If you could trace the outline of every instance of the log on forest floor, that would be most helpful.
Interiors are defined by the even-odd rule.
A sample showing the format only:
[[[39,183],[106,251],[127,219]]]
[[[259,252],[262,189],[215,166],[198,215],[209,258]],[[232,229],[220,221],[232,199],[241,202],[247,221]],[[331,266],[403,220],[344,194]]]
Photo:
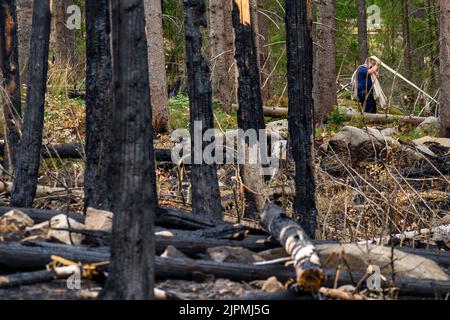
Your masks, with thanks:
[[[260,252],[266,250],[281,247],[276,241],[269,240],[266,235],[250,235],[242,239],[231,240],[227,239],[217,239],[218,229],[201,220],[200,221],[188,213],[174,209],[163,208],[159,208],[157,224],[174,225],[187,230],[179,230],[167,229],[174,237],[156,236],[156,249],[158,254],[162,253],[170,244],[186,255],[192,256],[198,253],[204,253],[208,248],[217,247],[241,247],[256,252]],[[81,223],[85,223],[85,217],[78,213],[71,212],[53,211],[38,209],[4,207],[0,206],[0,216],[11,210],[16,209],[20,210],[30,216],[36,224],[49,220],[53,217],[62,214],[67,214],[69,218]],[[450,252],[442,252],[431,250],[403,247],[396,247],[396,250],[420,256],[434,261],[446,269],[450,266]],[[92,237],[98,237],[105,243],[109,242],[110,233],[86,230],[79,232]],[[320,246],[321,250],[329,245],[335,245],[330,241],[312,241],[315,245]],[[287,257],[286,251],[282,251],[276,258]],[[228,230],[234,230],[232,224],[217,228],[231,228]],[[189,229],[194,230],[198,230],[198,233],[189,231]]]
[[[388,114],[379,114],[363,113],[355,111],[349,110],[343,115],[345,121],[350,121],[353,117],[358,117],[365,121],[369,123],[385,124],[401,122],[399,123],[407,123],[415,125],[418,125],[427,119],[425,117],[409,116],[403,116]],[[265,116],[276,117],[288,117],[288,108],[277,107],[273,107],[265,106],[264,111]]]
[[[159,226],[168,227],[173,227],[183,229],[191,230],[204,229],[214,227],[218,224],[215,221],[211,220],[206,217],[193,215],[189,212],[167,207],[158,207],[155,224]],[[29,208],[19,208],[0,206],[0,216],[14,209],[19,210],[27,214],[33,219],[35,223],[40,223],[49,220],[53,217],[62,214],[67,215],[78,222],[83,223],[85,222],[85,217],[78,213],[72,212],[56,211],[39,209]]]
[[[202,260],[182,259],[175,259],[156,257],[156,277],[160,279],[193,279],[200,273],[213,275],[218,278],[224,278],[236,281],[242,281],[263,280],[273,276],[284,282],[296,277],[295,271],[287,268],[278,266],[259,266],[237,263],[220,263]],[[103,262],[109,260],[109,248],[95,248],[49,244],[45,247],[33,246],[27,246],[16,243],[0,243],[1,265],[16,269],[41,269],[52,261],[51,256],[56,255],[76,262],[87,263]],[[399,291],[400,295],[428,297],[433,297],[450,293],[450,281],[438,281],[426,279],[419,279],[400,277],[395,277],[395,286]],[[325,286],[332,287],[336,282],[337,285],[356,284],[360,279],[367,278],[367,275],[360,273],[350,273],[344,270],[340,270],[338,279],[334,279],[335,269],[325,270],[327,277]],[[382,281],[382,288],[392,288],[390,280]]]
[[[321,267],[321,263],[315,247],[300,225],[287,217],[287,216],[279,206],[272,204],[268,204],[261,215],[261,223],[264,229],[268,231],[284,248],[291,257],[295,267],[297,283],[300,287],[306,291],[317,291],[321,287],[325,280],[325,275]]]
[[[42,146],[41,156],[45,159],[49,158],[72,159],[79,159],[84,158],[84,152],[85,148],[83,144],[78,144],[62,143],[60,144],[51,144]],[[155,149],[154,151],[156,160],[162,162],[170,162],[172,161],[170,149]],[[0,140],[0,156],[4,156],[4,142]]]

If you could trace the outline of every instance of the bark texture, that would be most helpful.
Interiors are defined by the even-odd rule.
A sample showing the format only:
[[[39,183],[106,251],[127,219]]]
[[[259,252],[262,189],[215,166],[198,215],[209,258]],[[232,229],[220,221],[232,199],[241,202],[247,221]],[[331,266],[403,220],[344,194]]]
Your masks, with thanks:
[[[147,41],[148,47],[149,71],[151,101],[153,109],[153,129],[155,134],[164,134],[170,132],[169,114],[168,105],[168,92],[165,57],[162,17],[163,13],[162,11],[161,0],[145,0],[146,26]]]
[[[288,218],[281,208],[273,204],[268,204],[261,216],[261,224],[283,247],[293,260],[297,278],[297,284],[302,290],[307,291],[317,292],[325,281],[325,275],[321,267],[320,260],[315,247],[303,229],[296,223]]]
[[[35,196],[38,179],[41,152],[44,118],[44,110],[47,79],[48,61],[50,30],[51,18],[49,0],[42,0],[40,1],[34,1],[33,12],[32,36],[28,76],[26,106],[24,117],[23,131],[18,154],[16,160],[13,189],[11,195],[11,205],[21,207],[31,207]]]
[[[285,7],[286,14],[287,52],[288,86],[289,107],[288,116],[290,141],[295,165],[295,179],[296,193],[294,201],[295,217],[305,231],[310,237],[314,239],[317,226],[317,211],[315,203],[315,189],[313,135],[313,120],[314,116],[312,93],[312,75],[313,57],[311,1],[286,0]]]
[[[238,101],[239,105],[238,114],[238,127],[246,132],[251,129],[255,130],[259,139],[259,130],[265,129],[265,124],[263,110],[257,54],[255,43],[251,17],[251,13],[249,0],[234,0],[233,7],[233,23],[235,35],[236,59],[239,74]],[[260,159],[257,159],[258,164],[250,164],[246,156],[246,164],[241,166],[241,177],[244,184],[245,204],[245,209],[244,216],[250,218],[257,218],[259,212],[261,212],[265,204],[265,199],[263,195],[264,181],[261,171]],[[254,143],[245,141],[246,149],[254,147]]]
[[[201,52],[202,48],[202,39],[200,27],[206,27],[206,8],[204,0],[184,0],[185,12],[185,32],[186,54],[186,62],[188,78],[188,89],[190,100],[190,132],[191,136],[192,164],[191,182],[192,186],[192,209],[194,214],[207,214],[211,219],[218,220],[222,220],[220,197],[217,173],[215,164],[207,164],[203,158],[203,150],[209,143],[203,141],[203,135],[206,130],[213,128],[214,122],[212,106],[212,92],[209,67]]]
[[[113,191],[112,213],[114,213],[109,276],[101,297],[105,299],[135,299],[140,300],[153,298],[154,276],[154,245],[153,225],[157,204],[154,157],[151,125],[152,121],[150,103],[144,4],[142,0],[110,0],[113,49],[112,51],[113,63],[114,95],[113,111],[114,135],[115,144],[111,154],[114,160],[111,166],[110,181]]]
[[[325,121],[337,103],[336,72],[336,37],[335,6],[335,0],[319,0],[317,3],[317,23],[316,36],[317,46],[315,49],[314,98],[315,112],[315,123],[319,123]]]
[[[236,70],[234,64],[234,41],[232,21],[232,0],[209,0],[210,32],[210,37],[211,45],[210,50],[212,74],[212,79],[213,97],[221,101],[223,110],[231,113],[232,105],[236,100],[236,91],[235,87],[236,79]]]
[[[86,87],[86,144],[85,148],[86,158],[86,166],[84,179],[85,209],[91,207],[107,211],[111,210],[111,200],[112,191],[108,181],[111,158],[108,154],[113,146],[112,130],[113,126],[112,117],[113,86],[112,73],[112,64],[110,48],[110,21],[108,0],[87,0],[86,5],[86,48],[87,64]]]
[[[51,41],[54,54],[54,62],[63,66],[73,67],[76,62],[76,30],[69,29],[66,24],[69,16],[67,12],[68,7],[74,4],[74,0],[52,0],[52,5],[51,9],[52,13],[52,37]]]
[[[358,33],[359,55],[359,63],[364,65],[365,60],[368,56],[368,49],[367,26],[367,13],[366,0],[357,0],[358,23]]]
[[[33,2],[33,0],[17,0],[17,11],[18,27],[19,57],[20,75],[21,83],[26,83],[27,79],[28,61],[30,57],[30,45],[32,29]]]
[[[0,63],[3,79],[0,83],[3,92],[0,96],[3,110],[5,125],[5,134],[7,142],[7,147],[4,158],[4,166],[12,172],[13,167],[18,150],[20,139],[21,105],[21,98],[20,73],[18,51],[17,26],[16,5],[14,0],[0,0]]]
[[[440,47],[440,67],[441,81],[440,104],[440,136],[450,138],[450,3],[444,0],[440,0],[440,40],[441,38]]]

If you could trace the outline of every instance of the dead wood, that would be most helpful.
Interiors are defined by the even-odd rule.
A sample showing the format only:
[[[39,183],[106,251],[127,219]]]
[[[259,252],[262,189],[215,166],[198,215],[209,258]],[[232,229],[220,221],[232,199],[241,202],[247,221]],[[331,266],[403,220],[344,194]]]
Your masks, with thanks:
[[[325,275],[322,270],[320,260],[313,243],[309,239],[304,230],[295,222],[287,217],[280,207],[269,203],[264,210],[261,216],[261,225],[283,246],[294,262],[296,274],[297,284],[303,289],[307,291],[318,291],[325,280]]]

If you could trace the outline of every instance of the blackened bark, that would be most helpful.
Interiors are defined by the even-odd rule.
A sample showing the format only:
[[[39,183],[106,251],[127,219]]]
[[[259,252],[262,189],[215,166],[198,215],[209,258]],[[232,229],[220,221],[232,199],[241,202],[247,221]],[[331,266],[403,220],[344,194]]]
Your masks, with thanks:
[[[87,0],[86,5],[86,47],[87,65],[86,88],[86,166],[84,179],[85,209],[89,207],[110,211],[112,190],[108,181],[111,158],[108,154],[113,146],[112,131],[113,126],[111,105],[113,92],[112,67],[109,36],[110,28],[108,0]]]
[[[191,185],[192,183],[192,210],[194,214],[206,214],[213,219],[222,220],[220,197],[216,167],[215,164],[205,164],[203,157],[203,151],[209,142],[203,142],[203,133],[214,126],[212,103],[212,89],[210,80],[210,71],[207,63],[201,52],[202,46],[202,39],[200,27],[206,27],[206,8],[204,0],[183,0],[185,11],[185,32],[186,54],[186,62],[188,78],[188,89],[190,100],[190,132],[191,136],[192,164]],[[196,129],[201,124],[201,131]],[[197,145],[201,140],[202,146]]]
[[[359,55],[359,63],[364,64],[366,59],[368,56],[368,49],[367,26],[367,15],[366,0],[357,0],[357,5],[358,27],[358,33]]]
[[[4,90],[5,97],[1,97],[5,122],[5,127],[7,143],[7,148],[4,159],[4,166],[12,172],[20,140],[21,105],[20,80],[20,73],[18,51],[17,22],[16,7],[15,0],[0,0],[0,63],[3,79],[0,84]]]
[[[35,196],[37,184],[41,152],[44,117],[44,109],[47,77],[49,45],[51,18],[49,0],[43,0],[41,1],[34,1],[33,8],[32,36],[30,46],[30,56],[28,73],[26,105],[23,128],[23,132],[18,154],[16,158],[14,183],[11,195],[11,205],[21,207],[31,207]]]
[[[259,139],[259,130],[265,129],[265,125],[261,93],[260,78],[257,55],[251,19],[249,0],[233,0],[233,24],[235,35],[235,42],[236,52],[235,56],[239,72],[238,103],[239,103],[238,116],[238,126],[245,131],[252,129],[256,130]],[[261,174],[261,165],[247,164],[241,166],[241,176],[245,186],[245,209],[244,216],[251,218],[257,218],[257,214],[262,211],[265,201],[263,196],[264,180]],[[247,147],[253,147],[246,142]]]
[[[290,141],[296,168],[295,178],[296,192],[294,204],[295,217],[305,231],[310,237],[314,239],[317,222],[317,212],[315,202],[315,188],[313,142],[313,119],[314,115],[312,94],[313,76],[313,54],[312,29],[311,0],[304,1],[286,0],[285,4],[286,10],[285,21],[286,25],[288,88],[289,103],[288,114]]]
[[[110,181],[113,191],[112,213],[114,213],[111,252],[111,262],[108,279],[101,295],[102,299],[152,299],[154,283],[154,262],[155,248],[153,226],[157,203],[152,127],[152,115],[149,88],[147,45],[145,30],[145,18],[143,0],[110,0],[110,8],[113,45],[112,53],[114,88],[113,107],[114,138],[115,144],[110,155],[113,159],[110,172]]]

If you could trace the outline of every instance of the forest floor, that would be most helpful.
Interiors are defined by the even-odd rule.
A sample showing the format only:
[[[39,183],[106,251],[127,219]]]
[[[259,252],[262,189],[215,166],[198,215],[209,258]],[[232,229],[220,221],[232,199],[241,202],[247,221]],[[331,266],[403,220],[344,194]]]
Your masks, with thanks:
[[[335,121],[316,131],[316,144],[317,200],[319,227],[317,234],[318,240],[350,241],[370,239],[449,223],[450,205],[450,172],[444,168],[450,158],[450,149],[429,142],[427,146],[434,154],[433,161],[426,157],[421,161],[405,161],[405,150],[398,146],[387,145],[381,148],[375,158],[370,150],[362,149],[357,152],[367,155],[357,159],[348,159],[342,150],[333,155],[323,147],[347,125],[364,129],[366,125],[356,120],[346,123]],[[64,187],[69,191],[67,195],[47,195],[36,198],[35,208],[82,213],[83,199],[70,191],[83,189],[83,169],[82,160],[45,159],[42,164],[39,184],[54,187]],[[84,101],[80,99],[68,99],[63,96],[49,96],[47,102],[44,143],[83,143],[84,129]],[[200,281],[172,280],[157,281],[158,288],[172,292],[185,299],[226,299],[263,291],[261,281],[252,283],[238,282],[222,279],[209,279]],[[171,163],[158,164],[157,177],[160,206],[190,210],[190,194],[189,169],[177,167]],[[0,299],[82,299],[94,297],[100,287],[94,281],[83,281],[83,291],[68,291],[64,280],[53,282],[11,289],[0,289]],[[232,222],[257,225],[257,221],[249,221],[242,216],[242,187],[236,179],[237,167],[233,165],[223,165],[218,168],[220,186],[225,220]],[[282,207],[288,214],[292,214],[293,166],[285,162],[276,175],[266,181],[266,189],[273,190],[271,199]],[[373,126],[380,131],[389,128],[395,129],[394,139],[407,146],[426,134],[419,132],[415,126],[400,124]],[[188,122],[188,101],[179,97],[171,103],[172,127],[186,127]],[[435,241],[427,236],[406,240],[401,244],[448,251],[450,243],[448,239]],[[233,129],[237,126],[233,117],[218,111],[215,118],[223,129]],[[159,136],[155,141],[155,148],[170,149],[175,144],[169,136]],[[9,206],[8,194],[0,194],[0,206]]]

